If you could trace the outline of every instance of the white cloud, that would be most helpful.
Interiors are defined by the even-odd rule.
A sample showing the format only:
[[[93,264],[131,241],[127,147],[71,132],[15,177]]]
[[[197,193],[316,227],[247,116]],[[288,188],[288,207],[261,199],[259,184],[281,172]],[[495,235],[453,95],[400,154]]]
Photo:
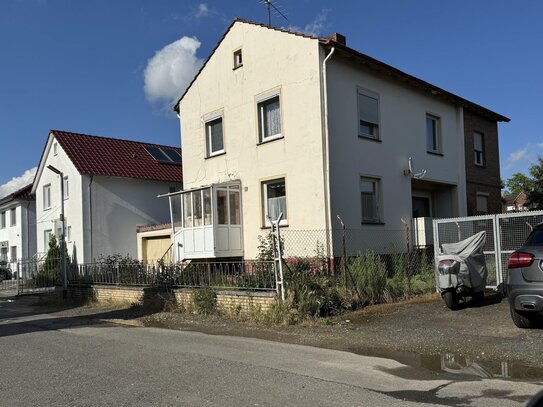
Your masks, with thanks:
[[[518,162],[526,158],[528,154],[528,150],[526,149],[521,149],[523,150],[518,150],[511,153],[509,155],[506,160],[506,164],[505,168],[508,169]]]
[[[290,26],[286,29],[293,31],[302,32],[309,35],[317,36],[321,35],[322,32],[326,25],[327,18],[330,11],[330,9],[324,9],[319,13],[318,13],[314,20],[306,25],[302,28],[298,26]]]
[[[202,3],[200,4],[199,4],[196,12],[195,13],[195,17],[198,18],[206,17],[212,14],[212,10],[210,9],[206,3]]]
[[[172,103],[180,97],[203,64],[203,60],[196,56],[196,52],[201,44],[197,38],[184,36],[180,39],[172,43],[167,45],[156,53],[148,62],[144,72],[144,88],[147,99],[152,102],[162,100],[168,103]]]
[[[14,192],[23,187],[32,183],[37,170],[37,166],[33,168],[25,171],[22,175],[17,177],[13,177],[10,181],[0,186],[0,199]]]

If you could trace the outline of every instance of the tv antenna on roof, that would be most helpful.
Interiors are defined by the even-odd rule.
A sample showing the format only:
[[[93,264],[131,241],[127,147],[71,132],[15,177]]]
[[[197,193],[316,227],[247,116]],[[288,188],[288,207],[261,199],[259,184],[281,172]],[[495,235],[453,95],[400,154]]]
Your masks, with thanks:
[[[268,17],[268,26],[271,26],[271,13],[272,9],[280,16],[284,18],[287,22],[289,20],[288,19],[285,14],[285,11],[280,10],[279,6],[275,4],[270,0],[262,0],[262,3],[266,5],[267,9]]]

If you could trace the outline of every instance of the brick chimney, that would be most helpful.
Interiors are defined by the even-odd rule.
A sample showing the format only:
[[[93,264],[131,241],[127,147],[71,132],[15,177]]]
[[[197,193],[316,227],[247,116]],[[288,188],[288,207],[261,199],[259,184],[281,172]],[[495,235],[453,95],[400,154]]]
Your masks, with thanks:
[[[339,33],[334,33],[327,37],[327,39],[328,39],[338,43],[346,46],[346,37],[343,35]]]

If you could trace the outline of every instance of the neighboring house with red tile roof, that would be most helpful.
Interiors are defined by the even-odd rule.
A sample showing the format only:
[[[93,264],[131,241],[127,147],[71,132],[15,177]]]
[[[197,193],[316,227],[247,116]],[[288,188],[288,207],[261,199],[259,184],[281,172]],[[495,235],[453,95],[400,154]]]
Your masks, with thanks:
[[[497,123],[510,121],[506,117],[348,47],[346,37],[336,33],[324,39],[237,19],[228,28],[174,108],[179,114],[183,144],[184,180],[183,207],[200,209],[197,213],[182,214],[183,228],[176,228],[174,239],[178,258],[241,256],[252,259],[257,255],[258,239],[270,225],[268,217],[283,213],[282,225],[288,230],[329,230],[339,227],[338,214],[349,228],[363,230],[352,244],[353,255],[363,242],[366,248],[392,247],[380,237],[387,236],[402,241],[404,223],[419,218],[467,216],[479,195],[488,196],[488,212],[495,210],[495,201],[500,205],[500,189]],[[341,255],[340,245],[324,232],[320,241],[307,242],[290,255],[314,255],[317,245],[324,245],[327,255]],[[200,204],[211,194],[211,208]],[[203,235],[198,233],[204,227],[214,229]],[[204,222],[209,217],[213,225]]]
[[[158,195],[182,189],[181,148],[54,130],[50,130],[31,191],[36,195],[37,231],[37,251],[46,251],[49,237],[53,234],[60,238],[62,228],[60,220],[61,204],[61,181],[54,169],[63,173],[66,237],[68,253],[79,262],[90,262],[100,257],[115,254],[137,256],[136,227],[143,225],[161,224],[168,221],[168,205],[164,200],[156,199]]]
[[[527,194],[523,191],[522,191],[516,195],[509,195],[504,198],[505,202],[504,208],[504,212],[517,212],[528,211],[529,207],[527,205]]]
[[[35,198],[31,193],[32,185],[30,184],[0,199],[0,263],[9,265],[12,270],[16,268],[16,260],[22,258],[27,258],[35,254],[36,250],[36,226]]]

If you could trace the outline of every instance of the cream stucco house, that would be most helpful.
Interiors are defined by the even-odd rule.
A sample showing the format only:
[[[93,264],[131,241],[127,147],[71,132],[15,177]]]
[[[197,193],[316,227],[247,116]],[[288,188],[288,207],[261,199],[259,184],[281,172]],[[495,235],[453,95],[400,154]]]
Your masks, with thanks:
[[[464,129],[464,115],[466,111],[495,123],[507,118],[403,72],[348,47],[342,34],[320,38],[235,19],[174,108],[180,116],[184,167],[184,192],[171,198],[177,258],[218,258],[236,256],[252,258],[256,255],[259,237],[269,226],[268,218],[283,213],[281,224],[287,230],[328,230],[338,228],[337,215],[351,228],[371,233],[401,231],[413,217],[442,217],[461,216],[467,213]],[[326,243],[328,253],[335,256],[337,250],[331,240]]]
[[[91,263],[101,256],[116,254],[138,258],[137,227],[164,223],[169,220],[167,203],[156,199],[157,195],[179,190],[182,186],[181,152],[179,148],[140,142],[61,131],[50,130],[32,188],[36,198],[36,225],[37,247],[39,252],[46,252],[50,236],[54,234],[58,238],[62,235],[61,202],[64,202],[65,232],[68,253],[79,262]],[[61,181],[64,193],[61,197]],[[58,173],[62,173],[62,180]]]

